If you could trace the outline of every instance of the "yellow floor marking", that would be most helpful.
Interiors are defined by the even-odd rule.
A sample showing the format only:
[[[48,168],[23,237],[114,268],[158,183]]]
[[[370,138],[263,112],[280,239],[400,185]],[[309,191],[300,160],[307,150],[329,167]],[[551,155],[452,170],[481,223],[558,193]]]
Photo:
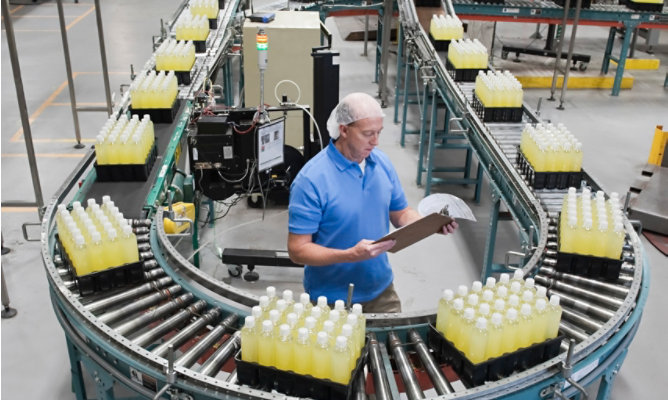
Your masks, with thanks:
[[[37,212],[37,207],[29,206],[25,206],[27,207],[1,207],[1,212],[4,213],[30,213]]]
[[[91,6],[88,10],[78,17],[76,19],[66,26],[66,30],[68,30],[78,23],[79,22],[84,18],[90,14],[91,12],[95,10],[95,6]]]
[[[34,155],[38,158],[81,158],[86,154],[66,153],[37,153]],[[27,157],[27,153],[2,153],[0,156],[10,158],[18,158]]]

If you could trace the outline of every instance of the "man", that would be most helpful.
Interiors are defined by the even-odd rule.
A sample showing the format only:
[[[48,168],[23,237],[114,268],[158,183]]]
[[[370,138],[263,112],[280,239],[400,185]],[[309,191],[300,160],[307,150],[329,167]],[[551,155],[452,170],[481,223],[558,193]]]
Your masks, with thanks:
[[[401,312],[401,304],[393,285],[393,276],[386,252],[394,246],[396,241],[372,242],[388,234],[390,221],[397,228],[422,218],[415,210],[409,207],[395,170],[385,154],[376,148],[383,125],[383,112],[373,97],[363,93],[352,93],[341,100],[328,119],[328,131],[333,139],[326,148],[310,160],[302,169],[290,188],[288,252],[292,261],[305,265],[304,287],[313,299],[325,295],[330,303],[338,299],[346,299],[349,283],[355,284],[353,302],[362,303],[365,313]],[[458,224],[454,221],[441,229],[444,234],[454,232]]]

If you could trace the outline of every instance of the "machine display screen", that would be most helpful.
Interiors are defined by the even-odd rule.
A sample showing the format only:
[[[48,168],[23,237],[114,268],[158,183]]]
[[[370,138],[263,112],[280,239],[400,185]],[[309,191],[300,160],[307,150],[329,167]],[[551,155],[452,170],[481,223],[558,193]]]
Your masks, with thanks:
[[[281,118],[260,126],[257,128],[258,166],[259,171],[263,171],[283,163],[284,161],[284,147],[285,125],[285,119]]]

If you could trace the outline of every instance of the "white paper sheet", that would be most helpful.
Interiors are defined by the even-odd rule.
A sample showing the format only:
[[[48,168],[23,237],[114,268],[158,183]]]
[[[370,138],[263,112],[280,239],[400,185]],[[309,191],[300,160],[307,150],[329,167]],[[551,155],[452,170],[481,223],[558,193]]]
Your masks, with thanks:
[[[437,193],[428,196],[421,200],[418,206],[418,212],[423,216],[425,216],[435,212],[439,212],[447,205],[448,215],[456,219],[465,219],[477,222],[477,221],[470,207],[461,199],[451,194]]]

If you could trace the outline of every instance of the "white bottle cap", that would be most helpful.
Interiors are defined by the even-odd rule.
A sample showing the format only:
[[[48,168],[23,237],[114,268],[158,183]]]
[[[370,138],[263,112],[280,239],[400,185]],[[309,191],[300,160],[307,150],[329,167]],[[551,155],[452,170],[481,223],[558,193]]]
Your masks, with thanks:
[[[341,329],[341,334],[344,336],[349,337],[352,335],[353,331],[353,327],[347,323],[343,325]]]
[[[525,280],[524,287],[529,289],[534,288],[535,284],[535,282],[533,278],[528,278]]]
[[[560,297],[557,295],[552,295],[550,298],[550,304],[553,306],[559,306],[560,302]]]
[[[516,308],[519,304],[519,297],[516,295],[514,294],[509,296],[508,302],[510,306]]]
[[[253,306],[251,310],[251,314],[257,319],[258,319],[261,317],[262,313],[262,308],[259,306]]]
[[[363,309],[361,304],[357,303],[352,305],[352,312],[357,315],[359,316],[360,315],[363,313]]]
[[[101,235],[100,233],[96,231],[91,234],[93,243],[94,242],[101,242]]]
[[[290,335],[291,328],[290,327],[288,324],[281,324],[279,328],[279,334],[281,338],[284,338]]]
[[[482,315],[488,315],[490,312],[490,307],[488,303],[482,303],[479,307],[479,313]]]
[[[547,297],[546,296],[547,289],[544,286],[536,285],[536,297],[541,298]]]
[[[531,306],[528,304],[522,304],[520,312],[522,315],[527,316],[531,315]]]
[[[521,289],[521,285],[519,281],[513,281],[510,289],[512,293],[519,293]]]
[[[251,316],[246,316],[245,321],[244,327],[250,328],[254,328],[255,326],[255,317]]]
[[[80,234],[76,234],[75,237],[75,245],[78,246],[83,246],[85,245],[85,241],[84,237]]]
[[[326,332],[320,331],[322,332],[318,332],[317,337],[317,343],[323,346],[327,344],[328,342],[328,336]]]
[[[107,230],[107,235],[110,241],[111,240],[115,240],[117,236],[117,233],[115,229],[111,228],[112,229]]]
[[[353,313],[349,314],[348,314],[346,322],[347,323],[343,325],[349,325],[353,327],[357,326],[358,322],[358,316],[355,314],[351,314]]]
[[[457,291],[457,295],[460,297],[465,297],[468,293],[468,287],[465,285],[459,285]]]
[[[295,313],[298,317],[302,315],[304,311],[304,305],[301,303],[295,303],[293,306],[293,313]]]
[[[87,207],[92,207],[92,205],[96,204],[96,202],[94,198],[91,198],[87,199]]]
[[[124,236],[128,236],[128,235],[132,234],[132,229],[129,225],[125,225],[124,227],[123,225],[122,231]]]
[[[279,321],[280,317],[280,313],[279,311],[274,309],[269,312],[269,319],[274,325]]]
[[[494,309],[498,311],[503,311],[505,308],[505,304],[504,300],[500,299],[496,299],[494,303]]]
[[[546,307],[546,303],[545,299],[539,298],[541,299],[536,300],[535,306],[538,311],[543,311]]]
[[[513,321],[511,320],[515,320],[517,317],[517,310],[514,308],[509,308],[506,314],[507,319]]]
[[[464,310],[464,318],[467,320],[472,320],[474,317],[475,312],[474,309],[469,307]]]
[[[65,204],[59,204],[57,207],[58,214],[59,213],[61,213],[63,211],[67,211],[66,206]]]
[[[441,297],[447,301],[451,301],[454,297],[454,293],[453,291],[449,289],[444,289]]]
[[[487,329],[487,321],[485,318],[481,317],[479,317],[476,322],[476,328],[484,330]]]
[[[339,299],[340,300],[336,300],[334,304],[334,310],[341,311],[345,311],[345,305],[344,301]]]
[[[300,341],[304,341],[308,339],[308,329],[304,327],[302,327],[298,329],[298,338]]]
[[[272,286],[268,286],[266,289],[266,294],[269,299],[276,297],[276,288]]]
[[[338,310],[331,310],[329,314],[329,321],[331,321],[334,323],[338,323],[338,322],[340,318],[340,314]]]
[[[494,298],[494,294],[492,290],[487,289],[483,291],[482,296],[483,301],[490,303],[493,299]]]
[[[477,294],[470,294],[467,299],[467,304],[474,306],[476,306],[478,303],[479,302],[479,298]]]
[[[81,203],[78,201],[74,201],[72,204],[73,210],[75,210],[81,208]]]
[[[284,290],[282,294],[282,299],[287,302],[289,303],[293,301],[293,292],[290,290]]]
[[[332,320],[328,320],[323,323],[323,331],[328,332],[326,333],[331,333],[333,332],[335,327],[334,322],[330,321]]]
[[[264,295],[259,297],[259,304],[261,308],[265,309],[268,307],[269,303],[269,297]]]
[[[301,293],[300,296],[300,303],[304,305],[306,305],[310,303],[310,295],[307,293]]]
[[[463,299],[459,298],[458,298],[453,301],[453,307],[457,310],[462,310],[464,306],[464,304]]]
[[[496,286],[496,279],[493,277],[488,277],[486,280],[485,288],[486,287],[492,289]]]
[[[287,302],[285,301],[286,300],[280,299],[276,301],[276,310],[277,310],[282,313],[287,307]]]
[[[522,280],[524,275],[522,270],[518,269],[517,271],[516,269],[513,275],[513,279],[516,280]]]
[[[502,298],[506,298],[508,295],[508,289],[506,286],[502,286],[497,289],[497,296]]]
[[[534,295],[531,291],[527,290],[523,292],[522,299],[525,302],[532,302],[534,297]]]
[[[265,332],[271,332],[273,329],[273,325],[271,321],[269,320],[264,320],[262,323],[262,331]]]
[[[327,306],[327,304],[328,300],[326,296],[319,296],[317,299],[317,307],[318,305],[321,309],[325,309]]]
[[[337,336],[336,339],[336,348],[340,350],[347,348],[348,341],[347,337],[341,336]]]
[[[311,316],[317,319],[321,318],[322,314],[322,309],[318,306],[314,306],[311,310]]]
[[[474,281],[471,287],[471,291],[475,293],[480,292],[482,289],[482,282],[478,281]]]
[[[289,313],[286,317],[287,324],[291,327],[295,326],[298,320],[298,318],[297,314],[293,313]]]
[[[317,322],[316,318],[310,316],[305,318],[304,323],[305,327],[309,329],[310,330],[314,329],[317,323]]]
[[[502,324],[502,315],[499,313],[495,313],[497,312],[493,313],[491,317],[491,321],[492,325],[498,326]]]

